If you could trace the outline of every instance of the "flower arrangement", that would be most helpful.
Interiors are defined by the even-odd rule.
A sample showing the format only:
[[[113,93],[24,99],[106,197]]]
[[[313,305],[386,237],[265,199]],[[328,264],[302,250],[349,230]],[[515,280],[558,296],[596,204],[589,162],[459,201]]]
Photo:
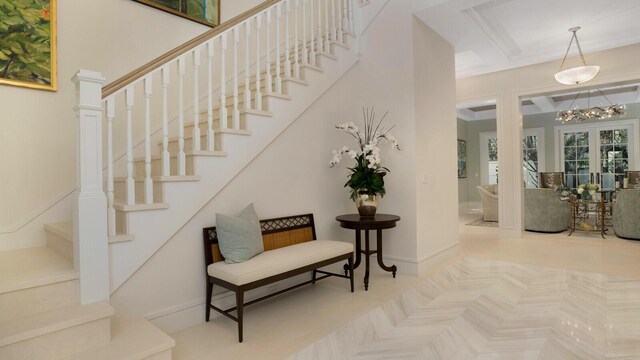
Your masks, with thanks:
[[[597,184],[585,183],[587,184],[580,184],[577,189],[576,192],[580,195],[583,200],[592,200],[593,197],[596,193],[598,189],[599,188]]]
[[[563,185],[562,185],[555,187],[555,191],[556,195],[562,198],[566,198],[571,196],[572,192],[570,191],[572,190],[567,187]]]
[[[354,138],[357,142],[357,149],[351,149],[345,146],[338,150],[333,150],[333,157],[329,163],[329,167],[334,167],[340,163],[344,154],[348,154],[351,158],[355,160],[355,165],[349,168],[350,174],[347,181],[344,186],[350,188],[350,197],[354,200],[358,199],[358,195],[368,195],[373,196],[378,195],[381,197],[385,195],[384,177],[389,171],[389,169],[381,165],[380,149],[379,145],[384,142],[389,142],[395,150],[400,150],[399,144],[396,138],[389,133],[394,127],[387,129],[381,126],[388,113],[387,113],[376,123],[374,109],[363,108],[364,126],[362,130],[352,122],[348,122],[336,125],[336,128],[345,132]]]

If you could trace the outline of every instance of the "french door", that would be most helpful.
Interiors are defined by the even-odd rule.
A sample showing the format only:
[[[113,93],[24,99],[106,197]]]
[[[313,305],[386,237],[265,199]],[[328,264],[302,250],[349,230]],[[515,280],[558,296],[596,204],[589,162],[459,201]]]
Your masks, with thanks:
[[[558,163],[560,171],[564,171],[566,184],[569,188],[577,188],[580,184],[593,183],[599,184],[602,190],[615,190],[615,182],[621,180],[626,170],[632,170],[636,168],[638,140],[636,135],[638,120],[611,122],[604,124],[582,124],[556,127],[557,140],[556,147],[559,151]]]

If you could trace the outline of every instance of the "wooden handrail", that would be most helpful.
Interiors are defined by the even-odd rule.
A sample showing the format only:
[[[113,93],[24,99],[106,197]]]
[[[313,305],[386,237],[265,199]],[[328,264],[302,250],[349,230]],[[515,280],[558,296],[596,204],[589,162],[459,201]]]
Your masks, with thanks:
[[[208,31],[185,43],[175,48],[155,59],[118,79],[106,85],[102,89],[102,95],[103,99],[122,89],[154,70],[164,65],[177,57],[202,44],[214,37],[232,28],[255,15],[284,0],[267,0],[259,5]]]

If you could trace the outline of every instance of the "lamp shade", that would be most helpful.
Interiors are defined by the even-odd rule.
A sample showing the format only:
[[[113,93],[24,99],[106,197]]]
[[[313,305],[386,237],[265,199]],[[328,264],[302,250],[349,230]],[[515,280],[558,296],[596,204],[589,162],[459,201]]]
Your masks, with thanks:
[[[556,73],[555,78],[558,82],[567,85],[573,85],[583,83],[593,79],[598,73],[600,68],[599,66],[591,65],[592,66],[584,65],[586,66],[581,66],[567,69]]]

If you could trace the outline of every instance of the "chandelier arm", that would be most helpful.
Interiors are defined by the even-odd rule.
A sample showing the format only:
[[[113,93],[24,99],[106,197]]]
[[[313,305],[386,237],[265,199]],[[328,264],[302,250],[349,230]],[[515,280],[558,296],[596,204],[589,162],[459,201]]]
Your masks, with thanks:
[[[559,71],[562,71],[563,68],[567,57],[570,50],[571,46],[573,42],[574,37],[576,37],[576,36],[575,32],[574,32],[569,44],[569,45],[567,49],[560,67]]]
[[[574,30],[573,37],[575,38],[577,46],[581,60],[583,66],[586,66],[586,62],[582,51],[579,42],[576,32]]]
[[[611,106],[613,106],[614,105],[606,95],[605,95],[599,88],[598,91],[607,101],[610,105]]]
[[[571,104],[570,104],[568,108],[571,109],[573,105],[581,93],[582,91],[581,89],[576,95],[573,100]]]

